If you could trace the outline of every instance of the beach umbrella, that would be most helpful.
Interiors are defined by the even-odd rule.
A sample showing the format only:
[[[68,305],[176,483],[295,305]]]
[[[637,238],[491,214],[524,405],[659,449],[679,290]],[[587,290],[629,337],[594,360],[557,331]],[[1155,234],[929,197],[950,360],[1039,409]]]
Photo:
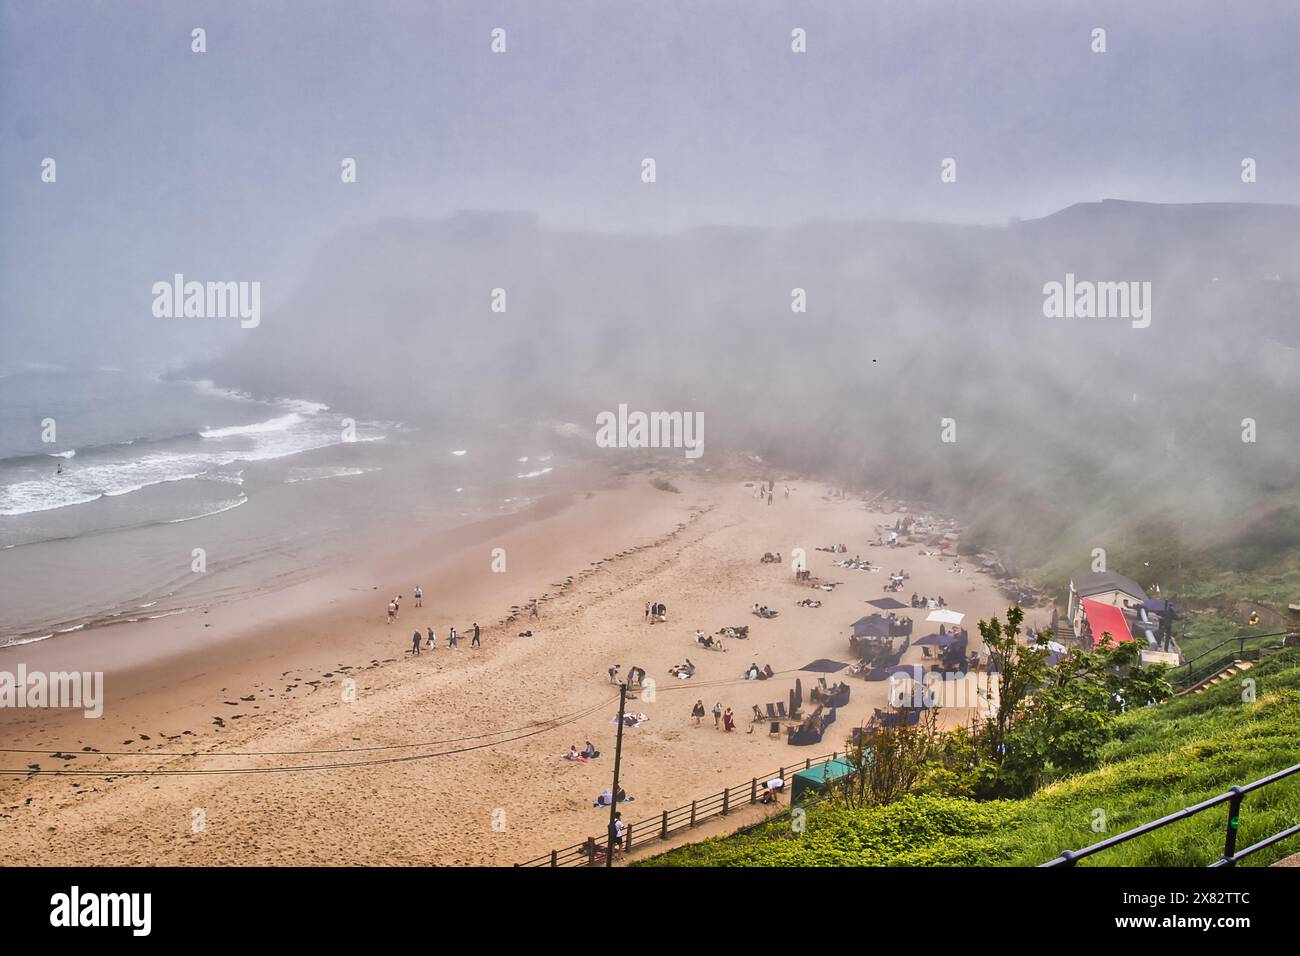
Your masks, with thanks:
[[[932,611],[928,614],[926,621],[948,624],[960,625],[965,616],[964,613],[958,612],[946,608]]]
[[[882,610],[893,610],[902,609],[909,606],[892,598],[883,598],[866,602],[867,603]]]
[[[954,634],[939,634],[930,634],[913,643],[917,645],[928,645],[946,648],[961,640],[960,635]]]
[[[802,671],[828,674],[837,672],[849,666],[848,664],[827,659],[818,659],[798,669]]]

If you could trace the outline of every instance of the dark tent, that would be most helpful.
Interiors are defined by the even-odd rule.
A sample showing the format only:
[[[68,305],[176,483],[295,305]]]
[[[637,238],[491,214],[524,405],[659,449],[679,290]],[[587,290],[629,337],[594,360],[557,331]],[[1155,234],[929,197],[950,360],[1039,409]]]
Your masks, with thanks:
[[[827,659],[817,659],[798,669],[802,671],[828,674],[837,672],[847,667],[848,664]]]
[[[882,610],[895,610],[907,608],[909,606],[892,598],[883,598],[866,602],[869,604]]]
[[[865,636],[874,637],[885,637],[890,636],[890,621],[877,613],[859,619],[852,624],[853,636],[860,638]]]

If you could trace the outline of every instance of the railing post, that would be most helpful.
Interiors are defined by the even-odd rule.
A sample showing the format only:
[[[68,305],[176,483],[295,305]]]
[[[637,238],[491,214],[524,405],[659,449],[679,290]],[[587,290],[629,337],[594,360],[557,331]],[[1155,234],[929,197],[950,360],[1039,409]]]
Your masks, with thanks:
[[[1237,836],[1240,820],[1240,810],[1244,794],[1239,786],[1232,786],[1229,791],[1232,795],[1229,802],[1229,816],[1226,829],[1223,860],[1227,866],[1235,866],[1234,856]]]
[[[588,864],[594,867],[597,848],[594,840],[590,840],[586,845],[587,848]]]
[[[625,852],[630,852],[633,841],[633,834],[634,824],[628,824],[626,834],[626,841]]]
[[[661,832],[661,839],[668,840],[668,811],[664,810],[662,813]]]
[[[690,827],[694,828],[696,825],[696,801],[692,800],[690,808]]]
[[[805,769],[810,769],[811,767],[811,758],[806,758],[806,764]]]
[[[558,864],[558,851],[553,849],[551,852],[551,859],[550,866],[555,868]]]
[[[725,789],[722,793],[722,804],[721,815],[727,815],[729,808],[729,790]]]
[[[752,777],[751,784],[751,804],[756,803],[757,801],[757,779]]]

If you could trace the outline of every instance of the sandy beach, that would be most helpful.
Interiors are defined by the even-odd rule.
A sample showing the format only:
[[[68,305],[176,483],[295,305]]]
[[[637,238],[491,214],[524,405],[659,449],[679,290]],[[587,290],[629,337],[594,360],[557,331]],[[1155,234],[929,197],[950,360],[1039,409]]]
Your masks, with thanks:
[[[909,572],[906,593],[942,594],[978,641],[975,621],[1006,609],[992,579],[909,546],[889,549],[866,545],[897,513],[866,509],[862,500],[829,497],[825,486],[791,479],[792,494],[765,504],[739,476],[706,480],[673,478],[681,493],[662,492],[637,475],[592,492],[550,496],[522,514],[493,519],[330,571],[299,585],[230,606],[17,648],[0,655],[0,669],[106,671],[107,704],[100,720],[65,711],[0,711],[3,769],[94,772],[90,775],[7,775],[0,782],[0,858],[6,865],[143,864],[420,864],[509,865],[603,833],[606,815],[591,803],[611,778],[617,692],[606,675],[610,664],[642,667],[657,683],[655,698],[629,704],[650,719],[626,733],[622,775],[632,820],[677,806],[753,775],[842,747],[851,730],[885,702],[888,684],[851,679],[853,697],[819,747],[796,748],[750,724],[751,705],[784,699],[799,676],[807,693],[817,676],[795,670],[817,657],[848,661],[849,624],[872,609],[892,568]],[[733,734],[694,724],[689,712],[696,699],[734,709],[739,727]],[[750,637],[717,654],[694,645],[693,633],[750,624]],[[788,559],[793,548],[805,548],[813,575],[843,583],[830,593],[795,582]],[[887,569],[874,573],[832,567],[839,556],[814,549],[838,542]],[[411,632],[433,626],[440,646],[410,657]],[[603,756],[586,764],[563,761],[562,752],[591,740]],[[751,660],[779,672],[775,680],[748,683],[740,676]],[[699,667],[693,680],[677,680],[667,669],[688,657]],[[667,604],[667,623],[646,623],[646,601]],[[398,622],[386,623],[385,605],[394,594],[404,595]],[[779,610],[777,619],[761,620],[749,612],[756,602]],[[482,648],[469,646],[474,621],[483,627]],[[459,648],[446,647],[449,624],[462,633]],[[782,552],[782,564],[760,563],[764,551]],[[795,606],[805,596],[824,601],[817,610]],[[496,548],[504,550],[505,571],[492,570]],[[413,607],[412,589],[423,585],[423,608]],[[539,618],[520,609],[537,597]]]

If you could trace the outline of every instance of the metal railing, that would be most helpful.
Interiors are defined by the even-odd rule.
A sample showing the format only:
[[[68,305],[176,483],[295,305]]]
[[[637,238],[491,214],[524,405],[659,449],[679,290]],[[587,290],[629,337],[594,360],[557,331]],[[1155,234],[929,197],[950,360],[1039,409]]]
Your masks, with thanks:
[[[739,807],[758,803],[763,789],[762,782],[775,776],[787,781],[784,793],[789,794],[793,788],[785,775],[828,763],[838,758],[838,751],[827,755],[784,766],[772,773],[753,777],[744,783],[674,809],[661,811],[658,815],[627,824],[624,834],[624,853],[653,840],[667,840],[673,833],[696,827],[699,823],[716,816],[724,816]],[[602,827],[594,833],[595,845],[585,842],[554,850],[547,854],[515,865],[519,867],[566,867],[594,865],[604,861],[606,841]]]
[[[1239,636],[1224,640],[1175,668],[1172,675],[1175,684],[1181,687],[1188,688],[1206,678],[1212,676],[1238,660],[1258,660],[1262,651],[1284,647],[1290,632],[1284,632]],[[1265,640],[1275,638],[1282,639],[1275,645],[1262,645],[1246,649],[1247,642]],[[1220,649],[1235,644],[1236,650],[1219,654],[1211,659]]]
[[[1292,825],[1240,851],[1236,850],[1237,836],[1240,828],[1241,808],[1245,795],[1300,772],[1300,763],[1287,768],[1243,786],[1235,786],[1226,792],[1100,842],[1079,850],[1065,851],[1058,857],[1040,865],[1040,868],[1074,865],[1080,860],[1225,803],[1229,805],[1225,834],[1223,854],[1211,867],[1232,867],[1240,860],[1290,837],[1300,833],[1300,824]]]

